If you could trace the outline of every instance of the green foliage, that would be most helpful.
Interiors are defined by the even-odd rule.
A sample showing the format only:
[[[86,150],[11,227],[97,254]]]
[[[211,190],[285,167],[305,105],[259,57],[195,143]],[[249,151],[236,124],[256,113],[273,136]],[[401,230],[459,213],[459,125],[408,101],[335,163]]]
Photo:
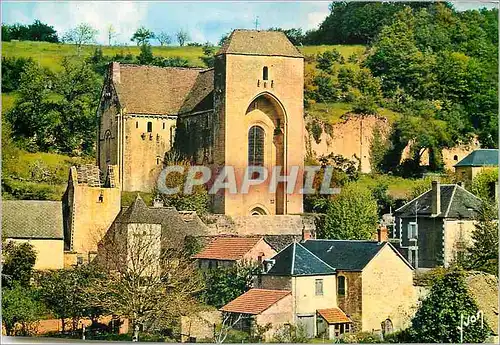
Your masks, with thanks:
[[[317,59],[316,57],[317,68],[325,72],[330,73],[332,72],[332,69],[335,63],[344,63],[344,59],[342,55],[334,48],[330,51],[326,51],[322,53],[318,54]]]
[[[153,64],[154,58],[151,46],[148,42],[141,44],[140,49],[140,53],[138,57],[137,58],[138,63],[142,65],[148,65]]]
[[[36,253],[32,245],[28,243],[23,243],[17,244],[11,241],[7,241],[2,244],[3,255],[2,276],[2,286],[6,288],[11,288],[15,285],[18,285],[22,287],[29,287],[33,272],[33,268],[36,261]]]
[[[467,249],[467,253],[463,264],[467,269],[483,271],[493,275],[498,275],[498,251],[499,245],[497,211],[496,205],[484,202],[475,223],[475,228],[472,233],[473,245]]]
[[[7,115],[7,119],[10,123],[12,128],[12,137],[23,147],[31,151],[44,151],[55,150],[66,153],[75,154],[88,154],[93,153],[96,129],[95,113],[100,89],[100,83],[98,78],[87,63],[78,63],[72,62],[68,59],[63,59],[62,66],[62,71],[55,75],[33,64],[27,66],[21,77],[19,95],[14,107]]]
[[[306,343],[310,341],[307,337],[307,333],[305,328],[302,324],[297,326],[290,324],[285,324],[287,325],[282,325],[277,328],[273,334],[271,342],[276,343]]]
[[[37,283],[41,299],[48,307],[52,311],[54,315],[62,320],[63,332],[65,327],[65,319],[69,318],[72,319],[73,330],[77,329],[79,318],[88,317],[95,321],[99,315],[103,314],[104,310],[100,308],[93,307],[90,303],[90,295],[86,289],[93,284],[95,280],[102,276],[95,265],[78,266],[72,269],[64,269],[49,271],[42,271],[37,274]]]
[[[41,317],[44,311],[43,304],[36,299],[36,295],[30,287],[24,287],[16,284],[16,285],[10,288],[2,287],[2,323],[6,330],[7,336],[13,336],[17,335],[22,336],[28,336],[33,334],[35,330],[35,324]]]
[[[369,43],[374,39],[384,26],[390,23],[392,16],[406,6],[414,8],[428,7],[431,3],[415,2],[388,3],[374,2],[361,2],[332,2],[330,6],[330,13],[320,25],[318,29],[307,33],[306,40],[308,44],[365,44]]]
[[[206,66],[206,67],[210,68],[214,67],[214,63],[215,59],[214,56],[216,52],[216,48],[209,42],[207,42],[202,46],[204,56],[201,57],[201,59]]]
[[[21,75],[25,68],[29,65],[34,64],[33,58],[24,58],[22,57],[18,58],[14,57],[10,58],[2,57],[2,67],[1,65],[2,73],[2,92],[9,92],[14,91],[18,89],[20,85]]]
[[[244,263],[226,267],[211,268],[204,272],[204,276],[206,289],[201,295],[199,299],[209,305],[219,308],[221,307],[250,289],[252,287],[253,277],[259,273],[259,267],[249,264]]]
[[[311,133],[316,143],[319,144],[321,140],[321,136],[323,132],[322,126],[320,122],[318,120],[314,119],[312,119],[314,120],[307,124],[306,129],[309,133]]]
[[[430,116],[423,119],[432,126],[412,126],[425,129],[416,133],[415,138],[423,137],[424,143],[429,141],[429,131],[438,133],[433,139],[434,143],[427,143],[428,147],[436,152],[447,145],[454,143],[466,142],[472,132],[478,135],[483,146],[496,148],[498,135],[496,111],[498,107],[497,84],[497,38],[492,35],[491,27],[497,27],[496,9],[492,10],[457,12],[442,3],[431,4],[426,8],[414,9],[406,7],[394,15],[390,22],[383,26],[372,47],[366,61],[366,65],[375,76],[383,78],[382,89],[385,97],[397,107],[406,107],[410,113],[419,113],[418,104],[412,104],[412,100],[432,102],[436,107]],[[435,157],[434,161],[439,163],[439,157]],[[438,120],[447,121],[440,125]],[[447,138],[443,138],[443,133],[447,133]]]
[[[341,193],[332,197],[327,204],[325,222],[323,228],[319,230],[319,237],[329,239],[359,240],[364,239],[371,239],[374,232],[376,231],[378,219],[378,212],[377,202],[369,190],[352,184],[348,184],[342,188]]]
[[[180,156],[174,153],[167,153],[165,161],[166,165],[176,165],[184,167],[184,173],[170,172],[166,177],[165,185],[169,188],[179,188],[178,192],[174,194],[160,194],[160,196],[163,200],[166,206],[174,207],[180,211],[195,211],[200,215],[205,214],[208,210],[208,205],[209,197],[207,189],[205,185],[198,185],[194,186],[191,193],[184,193],[184,187],[186,184],[188,174],[187,174],[190,164],[187,160],[183,160]]]
[[[143,46],[149,43],[149,40],[154,38],[155,37],[153,32],[149,30],[142,26],[142,27],[138,28],[135,32],[131,38],[131,41],[136,42],[138,46]]]
[[[55,31],[53,27],[43,23],[38,20],[34,20],[33,24],[27,25],[19,24],[19,23],[11,25],[2,23],[2,41],[9,41],[13,40],[26,41],[43,41],[48,42],[55,43],[59,42],[56,30]]]
[[[384,136],[382,129],[379,125],[376,125],[373,130],[372,135],[372,139],[370,143],[370,164],[372,171],[377,172],[382,172],[382,167],[384,160],[385,155],[386,155],[389,148],[389,144]]]
[[[384,213],[389,213],[391,206],[393,209],[395,205],[395,201],[388,193],[388,183],[380,183],[370,188],[374,198],[377,202],[378,216],[381,218]]]
[[[409,332],[413,342],[426,343],[457,343],[461,341],[459,327],[462,314],[466,318],[477,314],[478,308],[475,302],[469,295],[464,278],[463,273],[457,270],[451,270],[440,277],[436,278],[432,286],[429,294],[423,302],[412,320],[412,325]],[[463,339],[463,343],[480,343],[485,341],[490,332],[486,323],[482,329],[477,323],[464,326]]]
[[[472,193],[486,202],[493,202],[495,199],[495,183],[498,183],[498,168],[494,168],[496,169],[484,170],[482,171],[475,176],[472,182],[471,189]]]
[[[304,42],[305,38],[305,36],[301,28],[281,29],[283,28],[271,28],[267,30],[274,31],[278,31],[283,32],[293,45],[298,46],[302,46]]]

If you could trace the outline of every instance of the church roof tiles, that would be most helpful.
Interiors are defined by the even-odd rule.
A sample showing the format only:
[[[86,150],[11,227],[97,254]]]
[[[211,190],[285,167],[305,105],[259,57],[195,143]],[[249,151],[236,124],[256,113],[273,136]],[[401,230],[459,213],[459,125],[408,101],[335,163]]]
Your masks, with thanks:
[[[300,52],[289,40],[283,32],[275,31],[245,30],[234,30],[231,35],[230,35],[216,55],[227,54],[250,55],[279,56],[303,58],[303,56]]]

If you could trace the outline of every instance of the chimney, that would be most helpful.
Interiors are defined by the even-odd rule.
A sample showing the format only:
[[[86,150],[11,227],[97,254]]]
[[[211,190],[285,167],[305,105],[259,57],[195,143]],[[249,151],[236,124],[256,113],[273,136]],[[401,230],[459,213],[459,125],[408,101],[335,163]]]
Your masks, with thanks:
[[[383,226],[382,226],[377,229],[377,238],[378,242],[384,242],[388,241],[388,231],[387,227]]]
[[[111,75],[113,83],[119,84],[121,82],[120,75],[120,63],[118,62],[112,62],[111,65]]]
[[[441,213],[441,206],[440,189],[440,185],[439,181],[432,181],[432,213],[433,215],[437,215]]]

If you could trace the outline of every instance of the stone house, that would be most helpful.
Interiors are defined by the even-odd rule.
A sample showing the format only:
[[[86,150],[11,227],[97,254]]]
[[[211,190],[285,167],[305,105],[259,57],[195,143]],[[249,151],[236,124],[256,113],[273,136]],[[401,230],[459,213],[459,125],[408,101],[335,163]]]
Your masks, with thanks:
[[[319,336],[323,332],[328,332],[328,337],[333,338],[348,331],[369,331],[380,330],[389,322],[392,330],[405,328],[408,324],[417,298],[413,286],[413,268],[389,242],[365,241],[307,240],[300,243],[293,243],[264,263],[264,273],[258,278],[257,289],[275,290],[279,294],[290,293],[292,304],[286,311],[291,324],[302,326],[309,337]],[[284,317],[279,320],[271,320],[275,329],[286,324]],[[243,313],[231,307],[231,302],[220,310],[233,313]],[[254,316],[250,319],[262,325],[258,317]]]
[[[128,261],[130,255],[138,255],[131,252],[130,248],[134,245],[134,241],[144,241],[137,246],[145,246],[150,247],[150,251],[144,253],[148,258],[159,260],[161,253],[170,248],[175,249],[181,249],[185,245],[185,236],[197,236],[204,235],[206,230],[205,226],[198,217],[185,217],[173,207],[164,207],[162,203],[157,203],[153,206],[147,206],[140,196],[138,195],[130,207],[123,207],[103,238],[99,243],[96,261],[104,263],[115,258],[110,256],[121,255]],[[124,246],[117,250],[116,246]],[[120,263],[125,265],[125,260]]]
[[[498,169],[498,159],[499,153],[498,149],[479,149],[472,152],[456,164],[454,165],[456,178],[459,181],[464,182],[466,186],[470,186],[470,185],[477,174],[483,171],[488,170]]]
[[[431,268],[439,266],[448,266],[460,256],[471,241],[471,236],[474,229],[474,220],[481,206],[481,200],[458,184],[442,184],[434,180],[431,189],[414,199],[395,211],[395,242],[397,247],[415,268]]]
[[[228,267],[239,263],[252,264],[250,263],[261,265],[264,260],[270,258],[277,253],[262,236],[214,236],[203,250],[191,258],[196,259],[200,268],[207,269],[221,267]]]
[[[149,191],[155,186],[165,155],[173,146],[196,164],[202,164],[217,172],[224,166],[234,166],[237,184],[241,185],[247,166],[262,166],[271,171],[272,166],[282,166],[285,175],[294,167],[299,167],[297,181],[302,181],[305,130],[303,106],[304,58],[297,48],[280,31],[234,30],[215,56],[214,68],[207,69],[143,66],[115,63],[111,64],[103,86],[98,112],[98,165],[106,175],[109,165],[116,165],[120,188],[125,191]],[[212,212],[230,215],[284,215],[302,213],[302,196],[297,185],[290,194],[286,181],[278,184],[276,191],[269,192],[269,179],[263,183],[251,186],[249,192],[233,194],[226,189],[213,196],[210,203]],[[259,179],[252,175],[251,180]]]
[[[51,269],[61,269],[64,265],[64,260],[63,256],[64,250],[63,211],[62,202],[52,201],[24,200],[4,200],[2,203],[2,238],[8,241],[19,243],[30,243],[33,247],[37,255],[34,269],[40,270]]]

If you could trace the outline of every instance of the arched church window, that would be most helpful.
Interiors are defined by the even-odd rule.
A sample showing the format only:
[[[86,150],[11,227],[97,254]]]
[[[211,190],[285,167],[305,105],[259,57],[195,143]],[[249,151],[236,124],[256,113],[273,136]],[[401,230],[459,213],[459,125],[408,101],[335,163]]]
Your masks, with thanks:
[[[148,122],[147,125],[147,132],[152,132],[152,122]]]
[[[248,166],[264,166],[264,131],[261,127],[257,126],[252,126],[249,131],[248,138]]]
[[[263,68],[263,80],[268,80],[268,68],[269,67],[265,66]]]
[[[454,155],[454,159],[453,157],[454,161],[458,161],[458,156],[456,155]]]

